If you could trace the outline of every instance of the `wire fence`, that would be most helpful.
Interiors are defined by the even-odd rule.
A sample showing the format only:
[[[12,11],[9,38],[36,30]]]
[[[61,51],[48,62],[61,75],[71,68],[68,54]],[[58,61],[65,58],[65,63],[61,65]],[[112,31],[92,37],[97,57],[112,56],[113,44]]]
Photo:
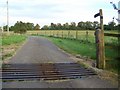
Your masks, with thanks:
[[[49,36],[63,38],[73,39],[77,40],[81,40],[93,43],[95,43],[95,34],[94,36],[95,31],[85,30],[43,30],[39,31],[28,31],[27,34],[32,35],[40,35]],[[116,45],[118,45],[118,39],[119,38],[110,36],[106,36],[104,37],[105,41],[105,44]]]

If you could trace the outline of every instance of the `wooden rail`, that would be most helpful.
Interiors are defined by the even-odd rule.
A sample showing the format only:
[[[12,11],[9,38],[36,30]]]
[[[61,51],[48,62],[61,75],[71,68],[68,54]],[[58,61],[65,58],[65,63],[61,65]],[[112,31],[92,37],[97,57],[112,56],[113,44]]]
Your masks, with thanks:
[[[115,37],[120,37],[120,34],[116,34],[110,33],[104,33],[104,36],[108,36]]]

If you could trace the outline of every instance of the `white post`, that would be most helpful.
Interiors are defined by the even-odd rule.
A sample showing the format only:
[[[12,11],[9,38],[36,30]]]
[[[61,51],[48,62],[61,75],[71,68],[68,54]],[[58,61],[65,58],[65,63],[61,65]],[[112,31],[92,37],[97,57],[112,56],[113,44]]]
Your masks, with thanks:
[[[8,0],[7,1],[7,31],[9,34],[9,11],[8,4]]]
[[[118,10],[120,10],[120,0],[118,3]],[[118,20],[120,20],[120,13],[118,13]],[[120,22],[117,23],[120,24]]]

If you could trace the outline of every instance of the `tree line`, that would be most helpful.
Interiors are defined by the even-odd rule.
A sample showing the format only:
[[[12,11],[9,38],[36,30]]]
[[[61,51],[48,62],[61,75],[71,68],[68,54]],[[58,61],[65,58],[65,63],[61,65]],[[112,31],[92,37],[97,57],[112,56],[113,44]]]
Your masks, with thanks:
[[[40,29],[45,30],[93,30],[100,25],[99,24],[97,21],[93,22],[88,21],[86,22],[80,21],[82,22],[80,22],[76,24],[75,22],[72,22],[69,24],[70,23],[66,23],[62,25],[61,23],[56,23],[58,24],[51,23],[51,25],[50,26],[46,25],[45,25]]]
[[[67,23],[63,24],[59,23],[55,24],[56,23],[52,23],[49,25],[44,25],[41,29],[39,24],[34,25],[34,23],[27,22],[27,23],[21,21],[17,21],[14,25],[15,26],[11,26],[9,29],[10,31],[14,31],[16,33],[24,33],[29,30],[95,30],[96,28],[100,28],[100,23],[97,21],[92,22],[90,21],[83,22],[83,21],[77,23],[73,22],[69,23],[71,24]],[[112,21],[113,22],[109,22],[109,23],[104,25],[104,30],[118,30],[118,25],[116,25],[116,23]],[[7,31],[7,25],[3,27],[4,31]]]
[[[69,23],[71,24],[67,23],[63,24],[59,23],[56,24],[52,23],[48,26],[49,25],[45,25],[40,29],[43,30],[96,30],[96,28],[100,28],[100,23],[98,21],[90,22],[92,21],[88,21],[84,22],[82,21],[77,23],[73,22]],[[104,25],[104,30],[118,30],[118,25],[116,25],[116,23],[112,21],[113,22],[109,22],[109,23]]]
[[[9,29],[10,31],[14,31],[16,33],[26,33],[26,31],[31,30],[40,30],[40,25],[38,24],[34,25],[34,23],[27,22],[27,23],[21,21],[17,21],[14,25],[15,26],[11,26]],[[3,27],[4,31],[7,31],[7,25]]]

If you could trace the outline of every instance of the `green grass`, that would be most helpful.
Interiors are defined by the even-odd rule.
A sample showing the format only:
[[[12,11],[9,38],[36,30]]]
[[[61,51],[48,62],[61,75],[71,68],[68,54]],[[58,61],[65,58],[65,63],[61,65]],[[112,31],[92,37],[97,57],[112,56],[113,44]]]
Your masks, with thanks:
[[[64,50],[70,53],[75,55],[78,54],[83,55],[81,56],[86,56],[94,60],[96,60],[96,47],[94,43],[90,43],[83,41],[72,40],[68,39],[64,39],[51,37],[47,37],[47,38],[59,47]],[[106,45],[105,52],[106,59],[108,59],[106,62],[107,67],[105,68],[114,72],[117,72],[118,68],[118,60],[117,62],[116,58],[118,55],[117,48],[111,48]]]
[[[93,59],[95,59],[95,45],[93,44],[87,43],[89,44],[84,43],[74,40],[65,39],[55,38],[49,38],[49,40],[50,40],[56,44],[58,46],[66,51],[75,55],[76,54],[81,54],[83,56],[87,56]],[[89,46],[90,44],[91,46],[92,47]]]
[[[58,46],[66,51],[71,53],[74,54],[81,54],[83,56],[87,56],[93,59],[96,59],[96,45],[92,43],[90,43],[83,41],[79,41],[75,40],[65,39],[57,38],[49,37],[48,39],[50,40]],[[115,49],[107,48],[105,50],[106,57],[111,58],[115,58],[117,55],[117,53]]]
[[[2,36],[2,42],[1,42],[3,46],[5,45],[9,45],[19,43],[25,40],[26,38],[26,36],[24,35],[10,35],[6,36]]]
[[[16,44],[18,47],[19,43],[21,45],[22,42],[26,40],[27,36],[25,35],[9,34],[10,35],[3,34],[1,38],[0,36],[0,43],[2,46],[0,49],[0,51],[3,51],[2,58],[3,61],[10,57],[12,57],[15,52],[17,48],[16,49]],[[8,47],[8,50],[13,49],[10,51],[7,51],[7,50]],[[4,50],[5,50],[5,51],[4,52]]]

